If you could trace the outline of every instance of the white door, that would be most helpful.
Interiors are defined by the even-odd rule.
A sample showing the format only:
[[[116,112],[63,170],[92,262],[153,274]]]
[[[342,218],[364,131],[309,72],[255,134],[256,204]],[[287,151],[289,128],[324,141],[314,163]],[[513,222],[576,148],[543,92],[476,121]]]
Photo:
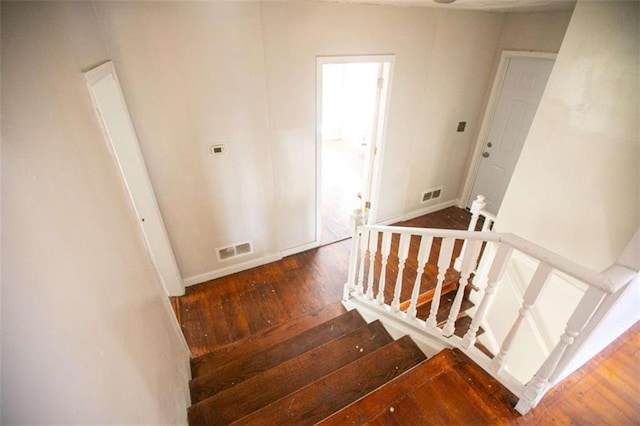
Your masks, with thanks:
[[[109,61],[85,73],[85,77],[94,106],[99,123],[114,155],[130,197],[154,265],[167,292],[171,296],[184,295],[184,286],[166,231],[148,175],[138,142],[115,70],[113,63]]]
[[[484,143],[478,170],[471,193],[469,204],[479,195],[485,195],[487,202],[486,210],[494,214],[498,211],[505,194],[530,127],[536,112],[554,63],[554,59],[523,57],[514,57],[509,60],[493,118],[487,138]]]

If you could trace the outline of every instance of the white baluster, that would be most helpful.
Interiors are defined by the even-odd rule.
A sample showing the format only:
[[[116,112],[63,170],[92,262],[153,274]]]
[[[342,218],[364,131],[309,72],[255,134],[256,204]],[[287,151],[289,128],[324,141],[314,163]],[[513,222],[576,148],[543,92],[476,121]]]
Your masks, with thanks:
[[[450,265],[455,239],[451,238],[443,238],[442,241],[437,265],[438,267],[437,283],[431,304],[430,314],[427,320],[426,325],[433,328],[437,327],[437,314],[439,307],[443,283],[446,277],[446,273]]]
[[[407,311],[407,316],[410,320],[416,318],[418,297],[420,293],[420,286],[423,273],[427,262],[428,262],[433,240],[433,236],[422,236],[420,243],[417,259],[418,263],[417,269],[417,273],[412,293],[410,306]]]
[[[525,403],[518,402],[521,405],[533,407],[546,391],[550,384],[550,378],[559,374],[556,369],[566,350],[574,341],[575,337],[582,331],[597,308],[603,299],[605,295],[603,291],[595,287],[589,287],[577,307],[568,321],[564,332],[559,341],[531,381],[525,386],[524,393]]]
[[[469,349],[475,342],[478,330],[483,320],[494,293],[496,285],[502,278],[505,272],[512,254],[514,248],[502,243],[499,247],[488,274],[488,284],[483,298],[477,310],[470,327],[463,339],[462,346]]]
[[[502,370],[506,362],[508,354],[517,333],[532,308],[540,297],[552,270],[550,265],[541,262],[538,266],[531,280],[523,297],[523,302],[518,317],[509,331],[502,344],[501,350],[493,361],[493,369],[498,372]],[[471,347],[472,342],[466,347]],[[467,334],[471,333],[470,329]],[[465,334],[465,341],[467,337]]]
[[[351,292],[356,289],[356,275],[358,259],[358,252],[360,233],[359,228],[362,224],[362,212],[359,208],[353,211],[351,218],[351,222],[352,238],[347,282],[344,287],[343,300],[347,301],[350,297]]]
[[[453,335],[455,330],[455,323],[458,317],[464,296],[466,286],[471,275],[471,274],[475,269],[481,242],[478,240],[466,241],[467,245],[467,251],[462,262],[462,269],[458,283],[458,289],[446,323],[443,329],[443,336],[448,337]]]
[[[375,269],[375,257],[377,252],[378,240],[378,231],[371,231],[369,237],[369,269],[367,287],[366,295],[368,300],[373,300],[374,295],[373,288]]]
[[[400,302],[400,296],[402,288],[403,278],[403,272],[408,254],[411,235],[409,234],[401,234],[400,239],[398,251],[399,264],[398,265],[398,273],[395,286],[394,293],[394,298],[392,302],[392,312],[399,312]]]
[[[380,305],[384,304],[384,293],[386,281],[386,273],[388,258],[390,253],[392,233],[390,232],[383,232],[381,251],[381,271],[380,278],[378,283],[378,287],[377,302]]]
[[[474,233],[476,225],[480,215],[480,211],[486,207],[486,198],[482,195],[478,195],[476,199],[472,203],[470,210],[472,214],[467,230]],[[461,271],[461,264],[467,249],[467,241],[465,240],[459,256],[456,259],[454,263],[454,267],[457,271]],[[485,225],[487,221],[485,217]],[[484,232],[484,226],[483,229]]]
[[[366,258],[366,254],[368,242],[369,232],[368,230],[363,230],[360,236],[360,261],[358,277],[356,291],[358,295],[362,295],[364,291],[363,287],[364,275],[364,269]]]

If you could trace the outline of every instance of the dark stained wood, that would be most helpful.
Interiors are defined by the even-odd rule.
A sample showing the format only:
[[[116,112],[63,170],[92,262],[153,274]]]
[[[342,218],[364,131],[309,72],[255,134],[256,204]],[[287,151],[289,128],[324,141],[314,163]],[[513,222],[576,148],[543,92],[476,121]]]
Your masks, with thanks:
[[[204,399],[293,358],[316,347],[350,333],[367,324],[355,309],[345,314],[317,326],[263,350],[243,357],[239,357],[232,361],[213,368],[208,372],[197,377],[190,382],[191,398],[191,403],[194,404]]]
[[[195,378],[232,361],[253,354],[280,342],[291,338],[307,330],[339,316],[347,312],[341,303],[333,303],[319,310],[281,325],[270,328],[241,340],[219,347],[210,352],[191,360],[192,377]]]
[[[371,353],[393,341],[378,320],[349,334],[334,340],[287,361],[265,372],[250,378],[191,406],[188,411],[190,425],[204,425],[227,424],[253,412],[309,384],[358,359]]]
[[[240,420],[239,424],[251,425],[278,424],[312,425],[325,418],[333,412],[358,399],[413,367],[425,359],[424,355],[410,338],[405,336],[356,361],[326,377],[287,396],[260,410]]]
[[[345,241],[286,258],[281,261],[188,288],[187,294],[179,299],[178,313],[182,316],[181,325],[193,354],[197,356],[215,350],[214,356],[206,356],[201,359],[214,364],[232,360],[241,346],[250,341],[257,351],[272,345],[279,339],[269,340],[280,327],[289,328],[288,338],[314,325],[295,327],[296,323],[306,324],[308,314],[324,312],[323,317],[314,326],[345,312],[339,303],[347,271],[350,241]],[[583,367],[549,392],[526,417],[512,411],[509,418],[497,423],[515,424],[640,424],[640,371],[640,324],[636,324],[628,333]],[[457,229],[466,229],[469,214],[461,209],[451,208],[411,221],[417,226]],[[442,423],[434,414],[429,423],[433,424]],[[429,404],[416,400],[421,408]],[[451,423],[462,424],[461,417]],[[270,343],[261,345],[262,337]],[[196,373],[199,363],[193,361]],[[458,403],[464,404],[464,398],[458,398]],[[405,406],[398,404],[398,410]]]
[[[516,412],[511,408],[516,402],[514,396],[460,352],[456,350],[444,350],[431,359],[383,386],[322,422],[323,425],[369,424],[495,424],[511,418]],[[422,419],[428,422],[421,423]]]
[[[623,425],[640,424],[640,321],[584,366],[551,390],[527,416],[514,418],[513,424],[535,425],[540,424],[598,424]]]
[[[398,401],[402,399],[413,390],[458,364],[460,360],[451,350],[443,350],[427,361],[420,364],[413,369],[374,391],[365,397],[353,403],[320,422],[320,424],[328,426],[357,425],[365,423],[368,419],[372,419],[388,409]]]

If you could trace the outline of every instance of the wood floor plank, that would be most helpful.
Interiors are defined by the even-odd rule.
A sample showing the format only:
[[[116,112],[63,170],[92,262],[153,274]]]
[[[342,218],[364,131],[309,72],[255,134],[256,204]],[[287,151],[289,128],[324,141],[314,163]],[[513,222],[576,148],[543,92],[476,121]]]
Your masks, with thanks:
[[[250,425],[279,424],[312,425],[325,418],[330,414],[361,397],[421,362],[426,358],[411,339],[406,336],[369,354],[323,378],[239,420],[239,424]]]
[[[273,345],[280,341],[288,339],[302,332],[339,316],[346,312],[341,303],[334,303],[323,308],[311,314],[299,317],[283,325],[272,327],[242,340],[220,347],[215,350],[193,359],[191,363],[192,375],[195,378],[205,373],[209,370],[219,367],[233,360],[251,353],[255,353]]]
[[[281,341],[275,345],[245,356],[239,356],[232,361],[210,370],[205,374],[201,374],[190,382],[191,403],[194,404],[215,394],[278,365],[323,344],[352,332],[367,324],[355,309],[347,313],[299,334],[289,339]]]
[[[285,362],[276,367],[248,379],[191,406],[188,412],[190,426],[228,424],[261,408],[329,374],[335,370],[371,353],[393,341],[379,321],[376,321],[368,325]]]
[[[450,350],[444,350],[417,366],[363,398],[346,407],[320,422],[324,426],[336,426],[361,424],[376,417],[384,411],[395,401],[403,398],[417,388],[443,372],[455,366],[461,360]]]
[[[198,356],[221,347],[225,348],[211,362],[215,363],[218,356],[233,357],[236,340],[253,340],[258,348],[262,334],[296,320],[329,304],[339,305],[348,266],[350,241],[345,241],[285,258],[281,261],[188,288],[185,296],[180,297],[178,309],[182,329],[193,355]],[[526,417],[515,415],[508,420],[507,424],[590,424],[592,420],[606,418],[611,424],[640,424],[640,391],[637,385],[640,381],[640,324],[636,324],[629,332],[582,368],[550,391]],[[469,213],[459,208],[449,208],[408,222],[403,225],[466,230]],[[251,299],[225,297],[231,292],[246,293],[260,286],[265,286],[266,291],[260,292],[268,316],[263,316],[259,309],[247,309],[245,303]],[[225,314],[229,307],[225,303],[240,304],[242,309],[233,308],[234,317]],[[586,397],[590,404],[582,403],[587,393],[595,393]],[[431,263],[437,250],[432,253]],[[245,332],[250,334],[241,338]]]

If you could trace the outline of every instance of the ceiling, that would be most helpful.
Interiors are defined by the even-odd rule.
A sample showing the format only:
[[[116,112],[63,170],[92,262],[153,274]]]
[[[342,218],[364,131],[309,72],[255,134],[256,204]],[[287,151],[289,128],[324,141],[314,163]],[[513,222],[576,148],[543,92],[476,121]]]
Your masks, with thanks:
[[[573,10],[577,0],[456,0],[452,3],[448,4],[437,3],[433,0],[327,0],[336,2],[345,3],[383,4],[396,6],[431,7],[453,9],[478,10],[500,12],[521,12],[544,11]]]

